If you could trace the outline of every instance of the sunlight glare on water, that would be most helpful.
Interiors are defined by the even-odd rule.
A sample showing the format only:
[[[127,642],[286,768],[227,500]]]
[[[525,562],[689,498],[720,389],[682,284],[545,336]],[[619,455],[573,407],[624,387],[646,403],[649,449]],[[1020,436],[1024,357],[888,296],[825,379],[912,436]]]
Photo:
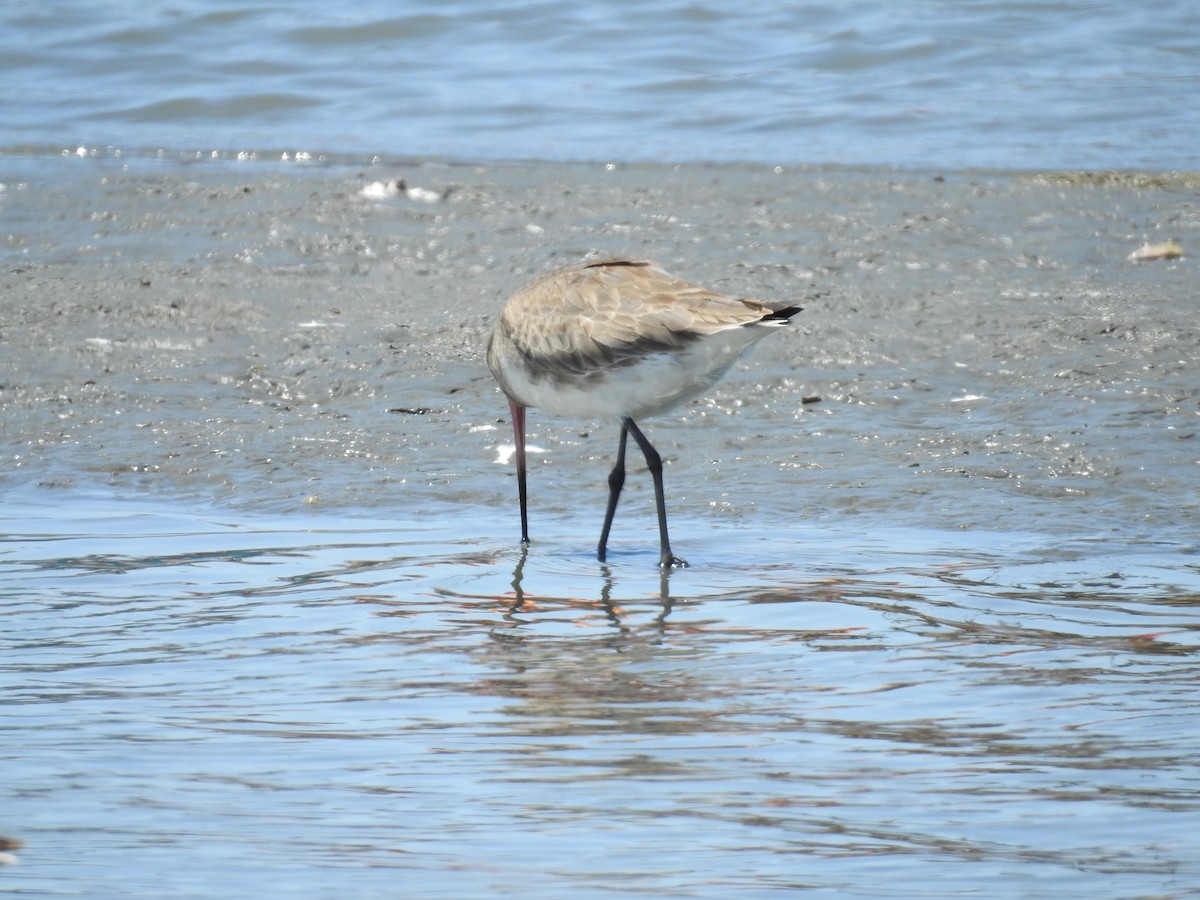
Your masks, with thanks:
[[[948,896],[1001,877],[1018,894],[1064,887],[1096,897],[1177,890],[1197,883],[1200,782],[1193,763],[1200,570],[1178,544],[1052,543],[1035,534],[843,533],[799,526],[765,534],[678,523],[677,537],[699,564],[664,577],[653,568],[654,550],[620,542],[608,567],[590,560],[583,535],[567,532],[524,553],[448,518],[412,525],[315,516],[284,520],[211,510],[190,515],[105,499],[73,500],[72,509],[10,507],[0,548],[0,603],[5,614],[3,768],[20,790],[3,811],[0,830],[25,840],[22,863],[0,875],[14,891],[47,896],[70,884],[121,896],[244,894],[269,882],[280,890],[366,896],[419,884],[427,894],[598,892],[735,895],[812,885],[878,896],[911,890]]]

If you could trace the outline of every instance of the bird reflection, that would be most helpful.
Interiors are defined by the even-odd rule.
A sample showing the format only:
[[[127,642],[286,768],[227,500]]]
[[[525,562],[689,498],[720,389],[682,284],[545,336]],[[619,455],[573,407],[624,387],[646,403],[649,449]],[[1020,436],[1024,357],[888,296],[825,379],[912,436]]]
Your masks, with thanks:
[[[529,549],[527,545],[522,547],[514,568],[511,582],[512,600],[507,610],[510,617],[537,611],[537,604],[525,591],[523,584]],[[616,581],[613,571],[608,565],[600,565],[600,573],[602,577],[598,597],[598,604],[611,624],[621,632],[628,632],[629,628],[622,620],[623,611],[618,601],[612,600]],[[662,606],[660,613],[653,620],[660,633],[664,630],[673,605],[669,588],[673,569],[664,567],[660,570],[658,598]]]

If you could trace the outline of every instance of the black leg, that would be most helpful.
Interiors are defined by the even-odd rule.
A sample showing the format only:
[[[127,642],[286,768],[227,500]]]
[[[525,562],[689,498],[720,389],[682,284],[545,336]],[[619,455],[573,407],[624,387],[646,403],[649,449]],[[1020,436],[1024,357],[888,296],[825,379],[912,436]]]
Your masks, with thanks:
[[[654,478],[654,504],[659,508],[659,545],[661,549],[659,564],[663,569],[683,569],[688,563],[671,553],[671,538],[667,534],[667,500],[662,494],[662,457],[631,419],[625,419],[624,427],[634,438],[642,450],[642,456],[646,457],[646,463],[650,470],[650,478]]]
[[[606,545],[622,488],[625,480],[625,457],[627,438],[627,424],[631,421],[627,419],[622,422],[617,459],[613,469],[608,476],[609,495],[604,522],[598,548],[598,559],[603,562],[606,558]]]
[[[685,561],[673,555],[671,551],[666,516],[661,457],[631,418],[623,418],[616,463],[608,476],[609,497],[603,526],[598,548],[598,559],[605,562],[607,551],[607,542],[625,478],[625,456],[628,436],[632,434],[645,458],[653,480],[660,536],[660,566],[665,570],[688,566]]]

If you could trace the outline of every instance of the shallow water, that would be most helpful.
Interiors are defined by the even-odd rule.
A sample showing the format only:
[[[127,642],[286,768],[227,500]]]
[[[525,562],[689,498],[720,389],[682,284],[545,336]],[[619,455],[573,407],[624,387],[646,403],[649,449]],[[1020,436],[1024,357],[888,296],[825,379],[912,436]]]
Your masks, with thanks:
[[[653,550],[627,534],[606,567],[583,550],[593,538],[557,521],[527,555],[497,537],[509,520],[431,515],[417,524],[324,515],[279,518],[213,508],[187,513],[98,493],[6,504],[0,527],[0,608],[6,621],[0,679],[6,702],[0,758],[9,785],[0,825],[27,840],[22,863],[0,874],[7,889],[19,896],[244,896],[265,886],[297,895],[382,896],[419,888],[421,896],[614,894],[760,896],[801,887],[860,896],[988,894],[1122,896],[1183,892],[1200,884],[1200,778],[1196,773],[1200,574],[1195,548],[1168,542],[932,531],[738,526],[676,521],[676,543],[704,563],[660,577]]]

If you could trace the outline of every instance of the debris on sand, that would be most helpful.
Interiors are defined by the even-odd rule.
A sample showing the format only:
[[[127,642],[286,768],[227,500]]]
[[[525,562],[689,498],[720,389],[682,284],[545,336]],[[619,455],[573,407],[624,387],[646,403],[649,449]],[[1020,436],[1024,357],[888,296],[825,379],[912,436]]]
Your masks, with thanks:
[[[1134,262],[1142,262],[1183,258],[1183,248],[1177,239],[1171,239],[1164,242],[1154,244],[1146,243],[1128,255],[1127,259]]]

